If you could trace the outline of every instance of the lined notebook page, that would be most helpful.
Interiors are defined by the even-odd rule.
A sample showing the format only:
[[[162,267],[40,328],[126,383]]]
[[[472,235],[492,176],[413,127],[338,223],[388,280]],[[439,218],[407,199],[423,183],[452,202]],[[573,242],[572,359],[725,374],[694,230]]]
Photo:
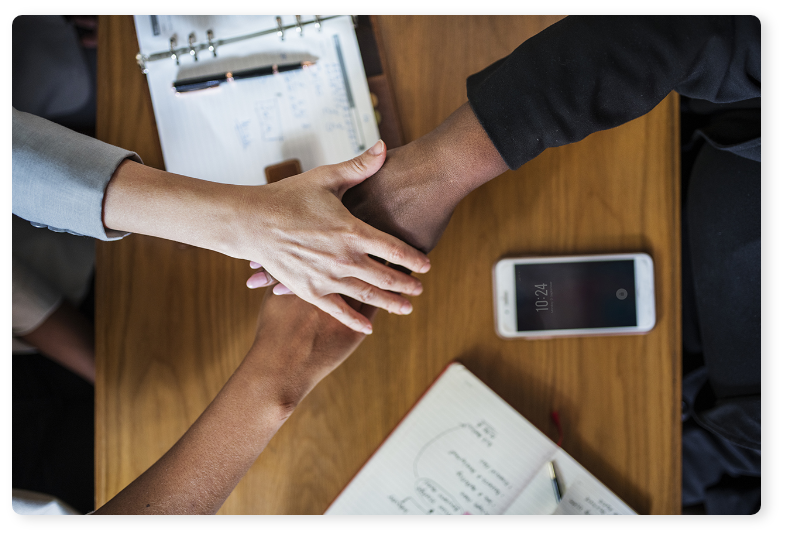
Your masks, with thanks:
[[[283,41],[274,33],[218,47],[216,58],[207,50],[200,51],[197,62],[186,55],[181,57],[179,67],[171,58],[148,62],[147,77],[167,171],[212,181],[236,184],[265,184],[264,167],[297,157],[305,170],[350,159],[375,143],[379,136],[359,49],[351,18],[347,16],[324,21],[319,32],[313,25],[305,26],[301,37],[293,30],[288,30]],[[207,29],[212,29],[217,39],[239,36],[277,27],[274,16],[156,16],[154,25],[150,16],[134,16],[141,53],[148,54],[169,50],[169,36],[177,34],[178,47],[186,46],[190,32],[195,32],[199,42],[204,42]],[[298,62],[303,60],[315,60],[316,64],[305,69],[225,83],[216,88],[176,94],[171,86],[174,80],[280,63]],[[283,16],[283,25],[294,23],[294,16]]]
[[[332,514],[502,514],[557,448],[461,364],[451,364],[325,513]]]
[[[530,483],[508,508],[505,515],[586,514],[636,515],[636,513],[595,477],[564,451],[559,449],[552,458],[559,473],[563,497],[562,502],[557,504],[547,464],[541,467]]]
[[[328,509],[326,514],[398,514],[413,515],[454,514],[552,513],[557,506],[545,464],[553,458],[564,467],[564,476],[574,482],[578,478],[593,485],[596,481],[602,489],[601,497],[623,503],[462,365],[454,362],[445,371]]]

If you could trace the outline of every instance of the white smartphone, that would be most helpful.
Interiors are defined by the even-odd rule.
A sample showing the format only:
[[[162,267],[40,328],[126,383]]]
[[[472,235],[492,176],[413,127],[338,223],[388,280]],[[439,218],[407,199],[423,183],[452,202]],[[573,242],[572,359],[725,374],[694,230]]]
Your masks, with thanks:
[[[541,338],[569,336],[638,334],[650,331],[656,322],[653,259],[645,253],[629,254],[509,258],[498,261],[493,268],[495,327],[498,335],[503,338]]]

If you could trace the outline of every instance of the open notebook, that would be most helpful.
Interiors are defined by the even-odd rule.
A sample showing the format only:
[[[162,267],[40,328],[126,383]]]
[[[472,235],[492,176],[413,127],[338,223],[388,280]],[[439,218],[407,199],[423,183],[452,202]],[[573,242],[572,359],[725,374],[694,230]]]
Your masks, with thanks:
[[[326,514],[401,514],[416,515],[441,514],[636,514],[598,480],[504,401],[461,364],[451,363],[327,510]],[[549,461],[554,461],[563,486],[563,499],[557,503],[549,472]]]
[[[351,159],[380,139],[352,17],[344,16],[323,21],[317,28],[312,17],[296,19],[306,25],[300,33],[290,30],[281,38],[274,32],[217,46],[215,56],[208,50],[199,51],[196,61],[187,53],[180,56],[177,63],[170,57],[147,62],[145,67],[166,169],[171,172],[216,182],[252,185],[265,183],[264,167],[290,159],[299,159],[303,170]],[[170,48],[170,39],[176,38],[177,46],[185,46],[191,33],[201,42],[209,29],[216,40],[236,38],[277,27],[276,16],[221,16],[171,15],[137,16],[135,22],[141,57],[157,56]],[[173,83],[177,80],[300,61],[316,61],[309,68],[235,81],[212,88],[188,93],[175,93]],[[295,15],[281,17],[284,25],[294,24]]]

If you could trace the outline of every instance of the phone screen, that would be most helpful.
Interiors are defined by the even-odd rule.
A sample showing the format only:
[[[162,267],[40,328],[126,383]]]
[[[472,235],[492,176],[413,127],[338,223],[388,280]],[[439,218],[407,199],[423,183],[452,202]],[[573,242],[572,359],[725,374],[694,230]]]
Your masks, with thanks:
[[[635,269],[633,260],[530,264],[515,264],[517,321],[518,331],[601,328],[637,326],[635,287]]]

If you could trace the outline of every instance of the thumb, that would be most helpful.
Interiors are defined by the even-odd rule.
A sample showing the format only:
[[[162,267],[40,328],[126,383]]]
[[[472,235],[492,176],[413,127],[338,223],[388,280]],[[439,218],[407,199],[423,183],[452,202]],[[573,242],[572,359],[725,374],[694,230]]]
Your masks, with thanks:
[[[363,181],[377,172],[382,166],[386,157],[386,144],[380,139],[376,144],[360,155],[350,160],[336,164],[331,171],[335,171],[328,185],[335,195],[340,199],[347,190]]]

